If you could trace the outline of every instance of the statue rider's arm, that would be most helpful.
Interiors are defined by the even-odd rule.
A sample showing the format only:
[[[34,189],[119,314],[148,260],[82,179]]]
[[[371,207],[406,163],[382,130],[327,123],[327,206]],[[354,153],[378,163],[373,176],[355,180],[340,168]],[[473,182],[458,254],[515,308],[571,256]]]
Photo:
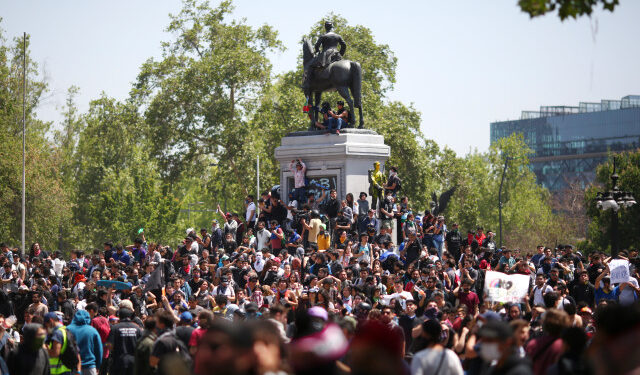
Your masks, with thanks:
[[[322,45],[323,39],[324,39],[322,35],[321,37],[319,37],[314,47],[314,52],[317,53],[318,53],[320,48]]]
[[[340,46],[340,50],[339,52],[341,56],[344,56],[346,51],[347,46],[346,44],[342,38],[340,38],[339,41]]]

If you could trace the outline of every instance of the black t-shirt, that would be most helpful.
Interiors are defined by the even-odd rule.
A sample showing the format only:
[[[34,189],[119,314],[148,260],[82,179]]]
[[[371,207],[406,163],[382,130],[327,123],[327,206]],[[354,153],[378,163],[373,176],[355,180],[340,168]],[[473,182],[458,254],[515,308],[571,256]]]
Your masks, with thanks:
[[[412,244],[404,248],[406,260],[406,267],[414,261],[420,256],[421,250],[422,250],[420,245],[416,239]]]
[[[194,293],[198,290],[203,283],[205,281],[200,277],[197,282],[192,278],[188,283],[190,287],[192,292]]]
[[[375,237],[374,243],[381,245],[384,245],[384,243],[389,242],[393,241],[392,240],[391,236],[387,233],[383,234],[380,234]]]
[[[130,321],[122,321],[112,327],[107,340],[112,346],[111,354],[110,354],[113,359],[113,368],[118,369],[127,368],[133,365],[137,341],[142,336],[142,331],[138,325]]]
[[[283,225],[282,224],[287,217],[288,211],[286,207],[280,202],[277,203],[277,204],[273,206],[271,214],[271,219],[272,219],[277,221],[279,225]]]
[[[393,189],[386,189],[395,193],[399,190],[400,180],[396,175],[392,175],[394,176],[390,176],[387,182],[387,186],[393,186],[395,182],[395,188]]]
[[[327,216],[332,219],[337,217],[337,214],[340,208],[340,202],[336,199],[329,199],[327,203],[325,208]]]
[[[189,341],[191,337],[191,335],[194,330],[194,328],[189,326],[177,326],[175,330],[176,337],[187,347],[189,346]]]
[[[412,344],[413,343],[412,330],[416,327],[424,322],[424,318],[415,316],[411,317],[405,314],[404,314],[399,317],[398,324],[402,329],[404,333],[405,343],[405,347],[407,352],[411,352]]]

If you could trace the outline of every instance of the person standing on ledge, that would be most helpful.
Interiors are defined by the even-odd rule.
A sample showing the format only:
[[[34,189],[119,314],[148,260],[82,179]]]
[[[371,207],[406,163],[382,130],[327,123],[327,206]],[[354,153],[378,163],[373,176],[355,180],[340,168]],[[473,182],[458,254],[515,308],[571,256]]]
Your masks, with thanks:
[[[378,208],[378,200],[382,204],[384,198],[383,191],[384,191],[383,187],[386,183],[384,174],[380,170],[380,162],[376,161],[374,164],[374,169],[369,171],[369,193],[372,199],[372,203],[371,208],[377,212]]]
[[[294,176],[294,187],[293,196],[296,201],[301,205],[306,199],[305,189],[306,185],[305,180],[306,166],[299,157],[296,163],[296,159],[292,160],[289,166],[289,169]]]

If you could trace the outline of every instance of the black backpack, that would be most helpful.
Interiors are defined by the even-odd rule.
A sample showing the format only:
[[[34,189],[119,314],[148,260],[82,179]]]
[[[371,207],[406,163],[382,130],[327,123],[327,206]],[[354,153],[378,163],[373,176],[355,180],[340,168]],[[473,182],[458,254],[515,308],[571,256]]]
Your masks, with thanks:
[[[176,343],[176,353],[166,353],[158,370],[158,374],[167,375],[169,369],[173,369],[180,368],[190,370],[192,367],[193,362],[188,349],[182,341],[176,336],[175,331],[168,331],[159,336],[158,339],[162,338],[171,337]]]
[[[396,187],[395,192],[398,192],[402,190],[402,181],[399,177],[395,176],[396,182]]]
[[[59,328],[63,333],[66,337],[66,342],[67,344],[65,349],[60,355],[60,359],[63,365],[68,368],[74,373],[79,363],[80,352],[74,335],[64,326]]]

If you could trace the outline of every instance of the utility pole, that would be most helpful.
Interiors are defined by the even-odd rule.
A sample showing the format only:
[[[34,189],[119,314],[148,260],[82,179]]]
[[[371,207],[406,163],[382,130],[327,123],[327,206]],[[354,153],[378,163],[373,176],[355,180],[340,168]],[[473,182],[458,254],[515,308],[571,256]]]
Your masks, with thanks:
[[[510,157],[505,157],[505,161],[502,176],[500,185],[499,190],[498,205],[499,203],[499,232],[500,238],[499,243],[499,247],[502,247],[503,240],[502,225],[503,220],[502,217],[502,209],[503,205],[502,200],[502,192],[503,186],[509,159],[510,161]]]
[[[25,253],[25,243],[26,211],[25,207],[26,201],[26,133],[26,32],[24,32],[23,37],[23,102],[22,125],[22,176],[22,205],[21,228],[21,245],[22,257]]]
[[[256,179],[257,183],[256,188],[256,200],[259,199],[260,195],[260,176],[259,172],[260,166],[260,160],[259,155],[257,155],[256,168]],[[260,207],[256,206],[256,218],[258,217],[259,213],[259,208]]]

